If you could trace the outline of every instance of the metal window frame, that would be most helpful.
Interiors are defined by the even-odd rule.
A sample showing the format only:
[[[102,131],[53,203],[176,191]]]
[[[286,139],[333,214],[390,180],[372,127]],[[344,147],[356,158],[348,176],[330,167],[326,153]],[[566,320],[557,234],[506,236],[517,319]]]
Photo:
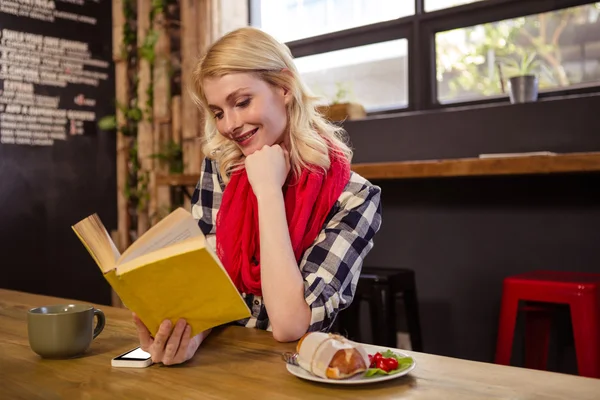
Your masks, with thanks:
[[[395,113],[407,111],[419,111],[489,103],[506,102],[506,97],[502,96],[471,101],[442,104],[437,99],[436,58],[435,33],[530,15],[544,13],[577,6],[596,3],[598,0],[484,0],[430,12],[424,12],[424,0],[415,0],[415,14],[410,16],[293,41],[286,43],[295,58],[397,39],[408,39],[408,107],[384,111],[380,113]],[[552,91],[538,94],[540,98],[595,92],[599,91],[600,85]],[[259,14],[261,0],[248,0],[250,24]]]

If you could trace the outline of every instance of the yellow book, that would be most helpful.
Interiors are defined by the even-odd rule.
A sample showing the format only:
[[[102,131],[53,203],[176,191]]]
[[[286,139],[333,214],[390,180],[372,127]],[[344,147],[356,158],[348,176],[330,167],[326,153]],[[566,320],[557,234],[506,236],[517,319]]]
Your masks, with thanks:
[[[136,313],[154,337],[162,320],[169,319],[174,324],[182,317],[192,327],[192,336],[213,327],[248,317],[252,314],[218,258],[210,247],[192,215],[182,208],[178,208],[151,228],[137,240],[121,255],[97,214],[92,215],[75,224],[72,228],[100,268],[104,276],[127,308]]]

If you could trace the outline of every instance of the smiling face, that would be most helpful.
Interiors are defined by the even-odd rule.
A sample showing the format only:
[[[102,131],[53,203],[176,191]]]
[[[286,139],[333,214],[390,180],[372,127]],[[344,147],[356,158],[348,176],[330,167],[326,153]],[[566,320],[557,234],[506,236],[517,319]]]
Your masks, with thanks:
[[[271,146],[282,142],[285,138],[287,123],[286,105],[290,101],[291,95],[289,91],[279,87],[275,87],[249,73],[233,73],[214,78],[208,78],[203,81],[204,92],[210,109],[214,116],[217,129],[224,136],[235,142],[239,147],[244,155],[248,156],[260,149],[265,145]]]

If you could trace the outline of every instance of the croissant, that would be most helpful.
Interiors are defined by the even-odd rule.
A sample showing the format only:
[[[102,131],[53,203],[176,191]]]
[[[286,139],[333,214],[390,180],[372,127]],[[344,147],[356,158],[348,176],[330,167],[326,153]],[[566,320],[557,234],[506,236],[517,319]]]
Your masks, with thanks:
[[[317,332],[311,332],[304,335],[297,344],[298,362],[302,368],[322,378],[337,379],[346,379],[364,371],[368,368],[369,362],[368,354],[361,345],[336,334]]]

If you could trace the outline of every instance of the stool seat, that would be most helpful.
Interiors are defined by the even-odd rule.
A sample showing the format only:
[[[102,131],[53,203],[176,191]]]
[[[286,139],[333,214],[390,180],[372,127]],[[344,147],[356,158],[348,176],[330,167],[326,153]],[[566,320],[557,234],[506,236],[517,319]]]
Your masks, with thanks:
[[[395,269],[387,268],[368,267],[364,269],[359,279],[363,282],[369,280],[370,280],[376,283],[389,284],[393,286],[393,290],[398,293],[405,290],[415,290],[415,275],[413,270],[402,268]]]
[[[527,368],[545,369],[547,360],[547,350],[551,326],[552,304],[568,304],[570,308],[579,375],[590,377],[600,378],[600,274],[575,272],[538,270],[507,277],[504,281],[495,362],[499,364],[509,365],[511,357],[515,323],[520,301],[528,302],[529,306],[525,308],[526,314],[526,353],[525,362]],[[536,303],[531,307],[531,302]]]
[[[515,275],[506,278],[514,282],[523,282],[529,284],[534,284],[537,282],[545,286],[549,285],[557,287],[567,287],[571,289],[575,288],[581,290],[591,289],[593,290],[597,289],[600,284],[600,274],[592,273],[573,272],[563,271],[552,271],[538,270]]]

